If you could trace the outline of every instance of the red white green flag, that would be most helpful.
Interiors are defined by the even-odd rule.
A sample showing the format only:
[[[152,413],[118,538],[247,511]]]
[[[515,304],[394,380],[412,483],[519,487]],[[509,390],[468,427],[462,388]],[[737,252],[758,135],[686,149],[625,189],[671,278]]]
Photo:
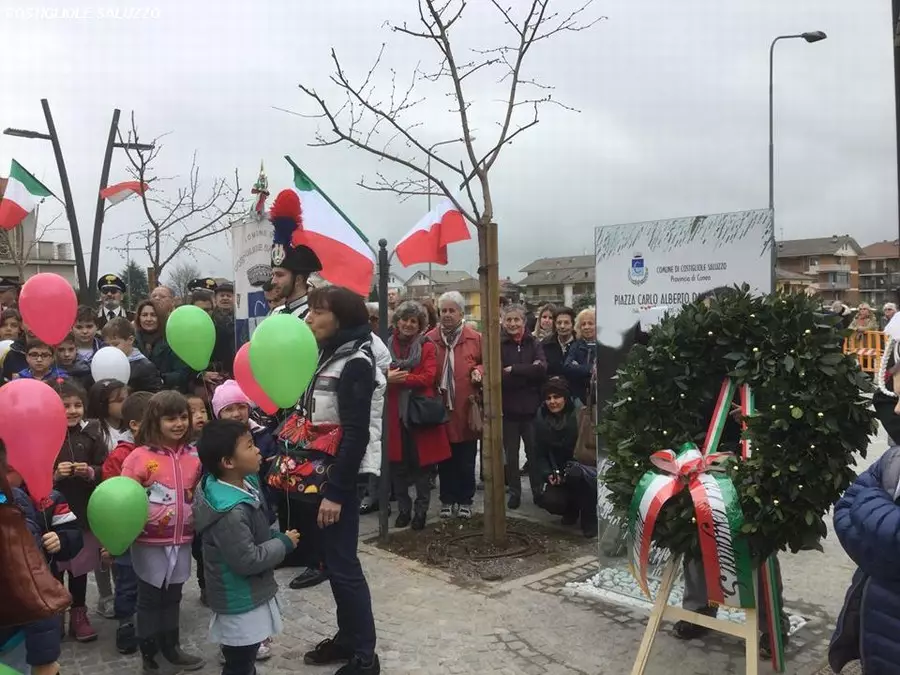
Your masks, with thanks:
[[[404,267],[417,264],[430,263],[444,265],[448,264],[447,244],[471,239],[471,236],[463,215],[454,205],[450,199],[445,199],[440,202],[416,224],[396,245],[396,256]]]
[[[24,219],[37,205],[43,198],[54,195],[49,190],[15,160],[12,160],[10,172],[3,197],[0,201],[0,229],[9,230],[20,224]]]
[[[295,243],[300,243],[312,249],[321,261],[323,269],[319,274],[331,284],[343,286],[365,297],[369,295],[375,268],[375,255],[363,234],[302,170],[287,158],[294,170],[294,185],[300,199],[302,214],[302,234],[295,233]]]
[[[101,198],[109,201],[111,205],[117,204],[134,195],[140,195],[149,188],[148,184],[137,181],[126,181],[107,187],[100,191]]]

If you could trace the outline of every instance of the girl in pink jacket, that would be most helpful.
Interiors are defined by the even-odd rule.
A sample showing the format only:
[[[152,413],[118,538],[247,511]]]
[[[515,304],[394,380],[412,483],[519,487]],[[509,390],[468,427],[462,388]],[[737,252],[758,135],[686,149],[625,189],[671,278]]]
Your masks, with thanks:
[[[146,488],[149,502],[149,517],[144,529],[131,548],[133,568],[138,578],[137,625],[145,672],[165,672],[171,669],[158,661],[159,656],[180,670],[197,670],[204,665],[203,659],[181,651],[179,636],[179,612],[183,584],[190,577],[191,545],[193,537],[192,499],[201,475],[201,464],[195,453],[189,451],[188,442],[191,436],[190,406],[184,396],[175,391],[162,391],[151,398],[135,440],[139,445],[123,463],[122,475],[134,479]]]

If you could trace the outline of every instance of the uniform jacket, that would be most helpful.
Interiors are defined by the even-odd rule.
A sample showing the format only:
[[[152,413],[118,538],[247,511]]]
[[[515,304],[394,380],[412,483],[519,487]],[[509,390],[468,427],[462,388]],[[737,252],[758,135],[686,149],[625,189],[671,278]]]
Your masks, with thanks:
[[[863,672],[867,675],[900,675],[900,643],[897,638],[900,633],[900,502],[898,487],[900,480],[900,447],[895,446],[886,452],[879,461],[858,477],[834,508],[834,529],[844,549],[858,566],[845,599],[829,649],[829,662],[835,673],[852,660],[861,659]]]
[[[508,333],[504,332],[501,341],[501,364],[504,370],[502,374],[502,406],[504,416],[521,421],[533,419],[541,402],[540,390],[546,376],[546,360],[541,343],[535,340],[531,335],[526,333],[518,343]],[[505,372],[505,367],[511,367],[511,372]]]
[[[101,308],[98,312],[96,320],[97,330],[100,332],[109,320],[108,312],[105,308]],[[122,317],[126,318],[130,322],[134,322],[135,316],[134,312],[128,311],[120,306],[115,312],[115,318]]]
[[[208,475],[203,478],[197,493],[195,504],[195,523],[197,534],[202,541],[207,600],[211,610],[220,614],[243,614],[265,604],[275,597],[278,587],[273,571],[295,547],[286,535],[270,531],[268,516],[262,504],[258,479],[254,474],[245,478],[257,494],[242,490]]]
[[[146,526],[136,540],[140,543],[154,545],[179,545],[191,543],[193,536],[192,500],[202,472],[200,460],[191,446],[182,445],[176,448],[154,448],[143,446],[134,449],[124,461],[121,475],[135,480],[146,488],[149,501],[149,516]]]
[[[453,410],[449,412],[449,421],[445,428],[450,444],[478,440],[481,436],[469,429],[469,397],[477,393],[477,389],[471,379],[472,372],[477,370],[483,373],[482,358],[482,341],[480,333],[464,325],[454,350],[454,394]],[[427,333],[427,337],[434,343],[436,351],[437,373],[437,382],[440,383],[443,366],[447,350],[441,335],[441,328],[437,327]]]
[[[399,402],[401,389],[412,389],[414,393],[428,397],[434,397],[439,395],[437,388],[438,364],[436,357],[436,346],[431,340],[425,339],[421,347],[421,359],[419,364],[408,372],[405,382],[387,385],[388,450],[390,462],[400,462],[404,459],[401,431],[401,424]],[[411,429],[411,436],[415,446],[420,467],[433,465],[450,457],[450,448],[445,424]]]
[[[146,335],[142,331],[138,331],[136,336],[135,347],[156,367],[165,389],[174,389],[183,393],[187,392],[187,386],[191,375],[191,371],[188,365],[175,355],[165,338],[160,337],[151,343],[145,341]]]
[[[56,488],[65,496],[82,529],[88,529],[87,506],[96,484],[100,482],[102,466],[107,454],[107,446],[102,436],[98,421],[83,421],[77,426],[68,428],[66,437],[54,463],[54,473],[60,462],[83,462],[89,465],[92,475],[87,478],[73,475],[56,480]]]

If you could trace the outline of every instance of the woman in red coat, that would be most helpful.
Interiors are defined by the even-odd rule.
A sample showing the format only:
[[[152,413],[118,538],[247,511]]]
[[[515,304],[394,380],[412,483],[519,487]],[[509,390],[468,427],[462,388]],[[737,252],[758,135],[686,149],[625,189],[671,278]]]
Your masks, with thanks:
[[[398,306],[393,315],[393,331],[387,343],[392,361],[387,375],[388,387],[387,396],[388,448],[394,492],[398,502],[399,513],[394,526],[400,528],[412,524],[412,529],[421,530],[425,525],[430,498],[431,466],[449,458],[451,454],[445,425],[414,426],[409,423],[410,399],[414,397],[437,398],[438,365],[435,346],[424,334],[429,327],[427,313],[418,302],[408,301]],[[411,484],[417,489],[414,504],[408,494]]]

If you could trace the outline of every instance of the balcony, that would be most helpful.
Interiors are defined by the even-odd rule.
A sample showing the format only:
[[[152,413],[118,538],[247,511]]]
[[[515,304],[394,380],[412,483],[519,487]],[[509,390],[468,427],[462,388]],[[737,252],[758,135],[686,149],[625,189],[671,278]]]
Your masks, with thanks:
[[[849,281],[826,281],[813,284],[819,291],[840,291],[847,290],[851,287]]]
[[[806,272],[807,274],[816,275],[823,273],[850,273],[851,269],[850,265],[844,264],[821,264],[817,265],[811,265]]]

